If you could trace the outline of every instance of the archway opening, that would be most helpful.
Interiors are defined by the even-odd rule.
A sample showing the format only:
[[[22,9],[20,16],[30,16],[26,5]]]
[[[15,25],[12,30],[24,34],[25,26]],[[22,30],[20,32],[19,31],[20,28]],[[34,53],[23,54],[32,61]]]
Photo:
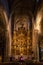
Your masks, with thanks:
[[[5,10],[3,10],[0,6],[0,60],[1,62],[5,61],[9,61],[9,56],[11,53],[10,54],[11,49],[10,46],[11,48],[10,40],[11,42],[10,37],[11,39],[10,34],[10,27],[9,27],[7,15]]]
[[[6,44],[6,38],[7,40],[6,35],[6,25],[5,25],[3,20],[0,15],[0,57],[2,60],[3,62],[4,60],[5,55],[4,57],[5,54]]]

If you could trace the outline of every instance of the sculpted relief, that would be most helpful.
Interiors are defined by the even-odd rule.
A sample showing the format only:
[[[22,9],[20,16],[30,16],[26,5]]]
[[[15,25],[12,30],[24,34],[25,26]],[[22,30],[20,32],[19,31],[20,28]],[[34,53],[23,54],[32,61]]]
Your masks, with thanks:
[[[30,21],[28,17],[26,16],[20,16],[22,17],[17,16],[16,18],[15,16],[14,23],[14,32],[13,37],[12,50],[13,48],[12,54],[15,55],[28,55],[29,53],[29,47],[31,44],[30,29]]]

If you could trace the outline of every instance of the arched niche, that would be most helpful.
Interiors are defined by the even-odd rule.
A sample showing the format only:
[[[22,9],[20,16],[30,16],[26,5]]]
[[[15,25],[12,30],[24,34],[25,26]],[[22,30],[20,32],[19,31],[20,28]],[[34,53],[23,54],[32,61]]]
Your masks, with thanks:
[[[13,21],[12,27],[13,25],[12,29],[13,33],[12,34],[12,51],[11,52],[12,56],[18,59],[18,56],[19,58],[22,54],[24,59],[28,58],[30,52],[30,55],[32,55],[31,52],[32,52],[31,47],[32,49],[32,15],[28,13],[29,14],[24,13],[26,14],[21,13],[23,14],[17,13],[16,13],[13,11],[11,18],[11,24]],[[25,53],[24,51],[25,49]],[[18,39],[17,40],[17,38],[18,38]],[[18,41],[20,42],[17,42]],[[16,46],[16,44],[17,44],[17,45]],[[23,46],[22,47],[22,45],[23,45]],[[26,48],[26,46],[27,46],[27,47]]]
[[[10,50],[10,45],[9,47],[10,43],[10,35],[9,31],[10,33],[9,29],[10,31],[9,27],[10,29],[9,25],[8,18],[5,10],[1,7],[0,8],[0,49],[1,53],[0,51],[0,56],[2,59],[2,61],[8,61],[9,55],[10,55],[9,52],[10,54],[9,48]]]

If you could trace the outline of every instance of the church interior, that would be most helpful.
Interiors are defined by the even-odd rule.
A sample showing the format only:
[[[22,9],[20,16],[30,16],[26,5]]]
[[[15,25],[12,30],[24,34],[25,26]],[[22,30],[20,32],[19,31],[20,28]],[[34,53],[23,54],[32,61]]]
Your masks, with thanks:
[[[43,0],[0,0],[0,62],[11,62],[9,61],[14,62],[18,61],[17,62],[20,60],[22,60],[26,62],[28,61],[29,63],[29,61],[36,62],[43,62]]]

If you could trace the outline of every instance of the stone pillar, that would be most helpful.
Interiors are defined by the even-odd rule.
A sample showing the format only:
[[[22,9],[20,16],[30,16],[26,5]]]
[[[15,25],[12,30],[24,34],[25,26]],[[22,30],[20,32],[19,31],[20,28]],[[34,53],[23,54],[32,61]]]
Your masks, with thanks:
[[[10,62],[11,52],[11,35],[9,26],[8,25],[8,29],[7,29],[5,34],[6,36],[6,44],[5,53],[5,57],[4,55],[5,59],[4,61],[8,62],[9,60]]]
[[[33,37],[34,35],[33,40],[34,49],[35,59],[37,61],[39,61],[39,51],[38,40],[39,34],[38,36],[38,32],[39,31],[35,30],[34,31]]]
[[[5,52],[4,61],[7,62],[9,61],[9,36],[8,38],[9,34],[8,36],[8,31],[6,31],[6,43]]]
[[[32,49],[34,53],[34,57],[36,58],[33,58],[37,61],[39,61],[39,51],[38,40],[39,37],[38,30],[35,30],[34,27],[35,23],[34,25],[34,21],[33,19],[32,28],[32,32],[33,30],[32,35]]]

